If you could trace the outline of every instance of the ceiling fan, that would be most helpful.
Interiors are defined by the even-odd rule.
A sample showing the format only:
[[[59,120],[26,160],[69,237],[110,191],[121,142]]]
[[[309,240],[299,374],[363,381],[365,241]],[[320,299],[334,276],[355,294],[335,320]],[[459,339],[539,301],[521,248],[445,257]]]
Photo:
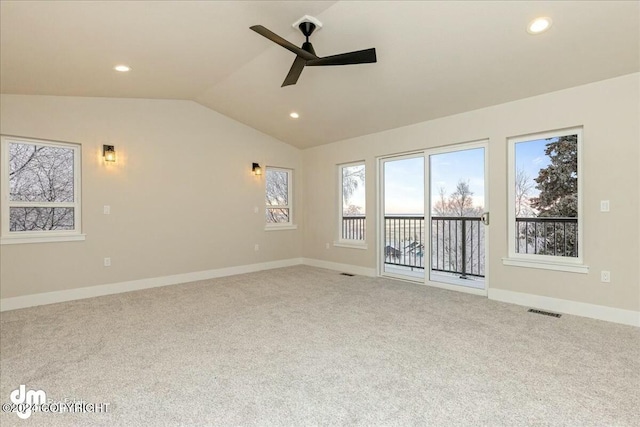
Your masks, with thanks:
[[[306,40],[300,48],[269,30],[261,25],[255,25],[250,27],[250,29],[297,55],[281,87],[295,84],[305,66],[319,66],[346,65],[368,63],[373,63],[377,62],[376,53],[375,48],[356,51],[323,57],[318,57],[312,45],[309,41],[309,38],[316,28],[321,28],[323,24],[315,18],[309,16],[305,16],[292,25],[297,26],[306,38]]]

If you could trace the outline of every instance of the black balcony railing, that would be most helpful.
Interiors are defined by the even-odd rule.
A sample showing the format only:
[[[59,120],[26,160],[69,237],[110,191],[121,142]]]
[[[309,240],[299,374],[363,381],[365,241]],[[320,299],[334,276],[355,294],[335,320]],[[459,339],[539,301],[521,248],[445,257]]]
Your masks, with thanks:
[[[559,217],[536,217],[534,218],[516,218],[516,253],[546,255],[572,257],[578,257],[578,225],[577,218]]]
[[[431,267],[432,271],[457,274],[462,278],[475,277],[485,277],[485,261],[484,228],[479,217],[437,217],[432,217]]]
[[[424,241],[425,232],[424,225],[424,216],[385,216],[384,238],[385,244],[384,252],[385,256],[385,264],[412,268],[413,269],[424,269],[425,246]]]
[[[343,216],[342,227],[342,234],[341,238],[349,240],[365,240],[366,224],[366,217],[362,215],[357,216]]]
[[[431,270],[446,273],[452,273],[464,278],[469,276],[484,277],[484,228],[479,217],[439,217],[433,216],[431,220]],[[425,229],[423,216],[385,216],[385,264],[406,267],[413,269],[424,269],[426,253],[425,242],[425,236],[429,230]]]
[[[451,273],[464,277],[485,277],[485,230],[479,217],[455,217],[433,216],[431,220],[431,270],[446,273]],[[578,249],[578,229],[577,218],[537,218],[516,218],[516,253],[522,253],[577,257]],[[424,216],[397,215],[384,217],[385,264],[420,270],[425,268],[426,250]],[[344,216],[342,226],[342,238],[347,239],[365,240],[365,216]]]

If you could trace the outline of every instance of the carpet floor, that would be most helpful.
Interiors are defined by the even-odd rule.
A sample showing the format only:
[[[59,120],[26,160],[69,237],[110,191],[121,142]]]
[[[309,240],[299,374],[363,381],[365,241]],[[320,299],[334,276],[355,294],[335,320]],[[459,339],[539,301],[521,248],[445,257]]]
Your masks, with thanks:
[[[33,413],[27,421],[12,413],[0,413],[1,426],[85,426],[264,425],[300,426],[304,425],[555,426],[640,426],[640,329],[567,315],[558,319],[530,313],[524,308],[465,294],[380,278],[340,276],[337,272],[305,266],[287,268],[6,312],[0,315],[0,402],[10,403],[9,394],[20,385],[45,391],[48,399],[110,404],[107,413]]]

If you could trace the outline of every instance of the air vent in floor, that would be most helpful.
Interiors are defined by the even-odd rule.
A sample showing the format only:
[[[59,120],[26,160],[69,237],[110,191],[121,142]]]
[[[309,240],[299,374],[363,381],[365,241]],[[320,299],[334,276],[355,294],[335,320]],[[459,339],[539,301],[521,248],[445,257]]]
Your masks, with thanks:
[[[561,317],[561,314],[550,312],[534,309],[529,309],[528,312],[533,313],[549,316],[559,318]]]
[[[346,276],[352,277],[356,275],[348,273],[347,273],[340,273],[341,275]]]

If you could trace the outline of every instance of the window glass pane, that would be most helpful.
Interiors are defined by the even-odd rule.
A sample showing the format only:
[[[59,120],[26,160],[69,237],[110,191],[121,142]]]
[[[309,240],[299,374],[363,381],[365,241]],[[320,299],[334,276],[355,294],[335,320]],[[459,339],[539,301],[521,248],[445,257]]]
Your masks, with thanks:
[[[289,208],[266,208],[266,223],[289,223]]]
[[[578,134],[515,143],[515,183],[516,253],[574,257],[578,255]]]
[[[271,170],[267,168],[266,175],[266,204],[273,206],[284,206],[288,205],[288,171]]]
[[[22,143],[9,143],[9,200],[14,201],[53,202],[74,202],[74,152],[72,148],[44,146]]]
[[[342,189],[342,214],[341,235],[342,239],[355,240],[365,240],[365,205],[365,164],[341,167]]]
[[[56,230],[74,230],[74,208],[19,207],[11,207],[9,216],[10,218],[10,231],[33,231]]]
[[[346,166],[342,168],[342,181],[343,215],[365,215],[365,165],[357,165],[355,166]]]

